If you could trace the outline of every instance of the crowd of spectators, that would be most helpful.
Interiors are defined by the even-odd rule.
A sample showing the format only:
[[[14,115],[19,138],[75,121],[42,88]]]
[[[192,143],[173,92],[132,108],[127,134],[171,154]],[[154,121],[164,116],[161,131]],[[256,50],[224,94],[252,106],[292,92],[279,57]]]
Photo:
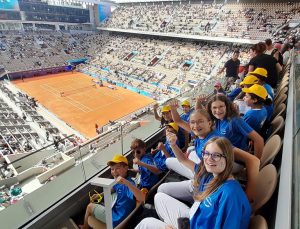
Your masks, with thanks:
[[[101,47],[101,35],[91,35],[88,33],[77,35],[73,35],[69,33],[64,33],[56,31],[13,31],[0,32],[1,39],[0,44],[1,49],[0,56],[0,63],[7,71],[12,72],[24,71],[54,67],[60,66],[64,66],[67,64],[67,60],[93,56],[95,46]]]
[[[196,83],[201,84],[205,84],[213,79],[217,80],[219,76],[213,71],[224,55],[230,54],[232,51],[230,46],[222,44],[208,44],[204,42],[187,42],[172,40],[163,40],[144,38],[131,37],[118,35],[111,35],[108,37],[102,36],[102,48],[95,48],[96,56],[91,60],[89,64],[78,66],[77,69],[108,78],[110,80],[123,83],[128,86],[137,88],[150,93],[154,98],[159,99],[166,96],[172,97],[182,92],[182,88],[191,80]],[[242,49],[242,55],[250,50]]]
[[[287,2],[279,3],[252,3],[204,4],[188,4],[180,2],[181,3],[164,5],[158,4],[134,5],[130,4],[121,6],[114,11],[112,17],[106,22],[104,26],[110,28],[139,30],[144,31],[172,33],[185,34],[189,34],[206,36],[240,38],[260,40],[265,39],[276,33],[280,33],[281,27],[291,19],[299,19],[299,3],[296,2],[292,3]]]

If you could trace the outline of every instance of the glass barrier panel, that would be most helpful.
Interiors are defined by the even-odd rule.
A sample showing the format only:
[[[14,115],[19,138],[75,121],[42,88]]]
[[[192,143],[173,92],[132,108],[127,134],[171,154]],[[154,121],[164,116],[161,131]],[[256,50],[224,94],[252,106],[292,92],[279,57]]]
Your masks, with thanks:
[[[299,152],[300,146],[300,135],[299,131],[300,127],[300,76],[300,55],[298,52],[295,58],[295,89],[294,87],[295,93],[295,110],[294,114],[295,118],[295,125],[294,130],[295,130],[294,134],[295,136],[294,140],[293,161],[293,177],[292,204],[292,228],[299,228],[300,224],[299,212],[300,206],[300,197],[299,199],[300,191],[300,150]]]
[[[69,136],[56,142],[55,143],[35,152],[25,153],[14,153],[5,155],[1,160],[1,166],[0,170],[1,174],[0,187],[0,205],[1,209],[0,214],[0,219],[4,228],[17,228],[29,221],[34,216],[40,213],[59,200],[68,193],[75,189],[80,185],[85,182],[85,176],[81,165],[79,167],[74,157],[67,154],[70,150],[66,152],[64,150],[69,147],[67,142],[77,144],[74,140],[73,136]],[[78,145],[74,150],[78,149]]]

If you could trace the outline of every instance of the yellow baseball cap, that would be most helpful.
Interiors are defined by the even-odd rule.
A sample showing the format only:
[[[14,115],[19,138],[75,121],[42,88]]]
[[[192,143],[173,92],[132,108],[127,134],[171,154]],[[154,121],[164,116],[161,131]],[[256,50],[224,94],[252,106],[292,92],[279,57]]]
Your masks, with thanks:
[[[256,76],[252,75],[247,75],[244,79],[240,84],[241,85],[246,85],[244,84],[249,85],[256,84],[260,81],[259,80]]]
[[[184,100],[181,105],[182,106],[189,106],[190,108],[190,102],[188,100]]]
[[[243,88],[242,91],[246,93],[251,93],[256,95],[265,100],[267,99],[268,95],[267,91],[263,86],[256,84],[254,84],[254,85],[248,88]]]
[[[177,132],[178,132],[179,128],[177,124],[173,122],[166,124],[166,126],[170,126],[171,127]]]
[[[253,71],[248,73],[255,76],[259,76],[268,77],[268,73],[266,69],[264,68],[257,68]]]
[[[109,166],[113,164],[124,163],[127,165],[128,165],[128,161],[126,157],[122,156],[123,155],[116,154],[113,158],[113,159],[107,162],[108,167]]]
[[[161,112],[169,112],[171,109],[169,105],[166,105],[162,107]]]

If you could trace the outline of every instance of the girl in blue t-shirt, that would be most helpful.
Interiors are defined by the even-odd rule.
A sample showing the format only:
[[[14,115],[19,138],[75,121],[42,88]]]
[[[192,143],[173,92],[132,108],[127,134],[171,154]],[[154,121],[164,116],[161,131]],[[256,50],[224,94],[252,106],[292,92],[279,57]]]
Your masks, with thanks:
[[[163,193],[158,193],[155,197],[155,204],[157,213],[163,221],[151,218],[144,219],[136,228],[139,229],[148,229],[165,228],[166,226],[178,228],[177,219],[180,217],[190,217],[190,229],[196,229],[219,228],[242,229],[247,229],[249,224],[251,212],[251,207],[247,198],[239,183],[235,181],[231,173],[233,168],[234,156],[231,144],[226,138],[216,137],[209,140],[206,144],[202,153],[203,159],[199,165],[179,154],[180,149],[176,145],[177,136],[169,132],[167,137],[174,152],[180,161],[196,173],[194,180],[195,191],[194,196],[195,202],[191,208],[177,200]]]
[[[171,109],[172,115],[177,124],[186,131],[192,133],[195,137],[194,141],[194,145],[195,149],[188,155],[187,155],[190,160],[198,164],[202,159],[202,153],[203,148],[207,141],[213,137],[222,135],[212,128],[213,124],[210,116],[206,110],[196,110],[191,113],[189,124],[181,119],[176,109],[177,105],[177,102],[173,101],[171,103]],[[174,158],[167,158],[166,163],[168,168],[189,179],[189,180],[178,182],[171,182],[165,183],[159,186],[158,191],[169,195],[173,197],[184,201],[193,202],[192,194],[193,190],[192,184],[192,180],[194,176],[194,171],[192,171],[181,163],[179,162],[177,158],[173,157]],[[183,152],[180,153],[183,154]]]
[[[215,136],[222,136],[218,131],[213,129],[213,123],[211,118],[208,112],[204,109],[196,110],[191,113],[189,122],[184,121],[180,116],[176,109],[178,105],[176,101],[171,101],[170,103],[171,111],[173,119],[178,125],[180,127],[186,131],[193,134],[195,138],[194,143],[195,151],[193,151],[188,155],[189,159],[190,159],[196,163],[199,163],[202,158],[202,154],[201,153],[204,146],[207,141],[211,138]],[[173,170],[186,177],[186,169],[189,175],[187,178],[193,177],[193,174],[185,167],[180,165],[180,164],[176,158],[167,159],[167,164],[168,168]]]
[[[213,119],[215,120],[215,125],[216,129],[232,143],[232,145],[245,151],[248,151],[248,139],[252,140],[254,144],[254,149],[255,155],[260,159],[264,145],[264,141],[262,137],[251,127],[242,119],[239,117],[238,113],[233,104],[226,96],[222,95],[215,95],[209,102],[207,106],[208,111]]]
[[[268,96],[267,90],[262,86],[257,84],[254,84],[254,85],[248,88],[244,88],[241,90],[246,93],[244,97],[244,100],[249,107],[251,107],[251,111],[250,109],[243,117],[244,120],[257,132],[263,136],[263,134],[261,131],[263,125],[267,118],[267,111],[264,105],[268,103],[271,103],[271,100],[267,98]]]

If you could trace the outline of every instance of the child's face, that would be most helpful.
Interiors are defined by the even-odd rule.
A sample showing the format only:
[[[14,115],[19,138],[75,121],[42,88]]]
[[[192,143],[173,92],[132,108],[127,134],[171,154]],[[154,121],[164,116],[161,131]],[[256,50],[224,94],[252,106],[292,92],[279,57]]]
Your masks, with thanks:
[[[172,115],[170,111],[166,112],[162,112],[162,117],[167,121],[172,121]]]
[[[211,110],[213,115],[216,119],[223,120],[225,118],[226,114],[226,104],[222,101],[217,100],[217,101],[212,102],[211,106]]]
[[[254,105],[255,101],[256,100],[252,99],[251,95],[250,95],[247,93],[246,93],[243,99],[247,105],[248,106],[252,107]]]
[[[135,147],[137,148],[133,149],[135,157],[137,158],[141,158],[141,156],[145,154],[146,150],[145,148],[139,147]]]
[[[213,173],[214,176],[216,176],[223,172],[225,170],[226,166],[226,160],[222,151],[218,146],[216,143],[211,143],[206,146],[205,151],[207,155],[203,155],[204,164],[206,169],[209,173]]]
[[[188,113],[190,111],[190,107],[185,105],[184,106],[183,104],[182,109],[184,112],[184,113]]]
[[[128,166],[120,163],[116,164],[110,166],[112,176],[115,178],[118,178],[116,177],[120,176],[124,178],[126,178],[128,169]]]
[[[208,120],[205,116],[198,113],[195,113],[190,116],[190,127],[192,131],[196,136],[201,137],[205,137],[211,130],[212,122]]]

